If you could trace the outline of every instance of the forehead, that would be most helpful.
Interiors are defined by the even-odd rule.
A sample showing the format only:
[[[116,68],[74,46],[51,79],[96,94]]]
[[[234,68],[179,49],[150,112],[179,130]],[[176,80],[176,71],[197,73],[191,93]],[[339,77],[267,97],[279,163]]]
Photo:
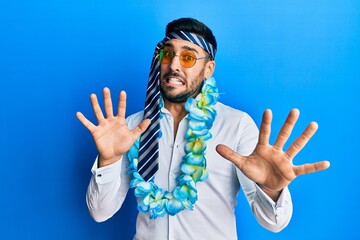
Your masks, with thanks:
[[[204,49],[197,45],[191,42],[185,40],[177,39],[170,39],[172,40],[168,40],[165,44],[166,46],[170,46],[171,47],[175,50],[179,49],[189,49],[196,50],[198,52],[205,51]]]

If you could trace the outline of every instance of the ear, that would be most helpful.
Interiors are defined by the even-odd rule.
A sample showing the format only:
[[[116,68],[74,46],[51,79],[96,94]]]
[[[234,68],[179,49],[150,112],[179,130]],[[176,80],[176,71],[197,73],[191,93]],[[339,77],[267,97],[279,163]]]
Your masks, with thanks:
[[[213,74],[215,70],[215,65],[216,65],[214,60],[210,61],[208,61],[205,66],[204,76],[206,79],[211,77]]]

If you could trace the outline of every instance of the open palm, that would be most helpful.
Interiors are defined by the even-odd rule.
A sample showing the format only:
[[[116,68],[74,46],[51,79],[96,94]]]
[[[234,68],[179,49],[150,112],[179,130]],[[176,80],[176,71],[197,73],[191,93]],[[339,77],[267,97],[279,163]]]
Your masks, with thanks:
[[[272,114],[269,109],[264,112],[259,135],[259,140],[255,149],[251,155],[247,156],[241,156],[228,147],[221,144],[216,147],[218,153],[235,164],[248,178],[261,185],[272,190],[280,190],[287,186],[297,176],[323,170],[329,167],[329,162],[327,161],[318,162],[310,164],[305,164],[298,166],[293,165],[292,160],[306,144],[317,130],[318,126],[316,122],[311,122],[304,131],[289,147],[285,152],[283,148],[290,135],[295,124],[299,116],[299,112],[296,108],[290,111],[290,112],[285,122],[280,131],[274,144],[270,146],[269,141],[271,129]]]
[[[77,112],[76,115],[80,122],[89,130],[93,137],[98,151],[100,155],[99,161],[99,165],[102,166],[108,165],[116,161],[125,153],[129,150],[141,133],[143,133],[150,124],[150,120],[146,119],[143,121],[133,130],[128,129],[125,119],[126,107],[126,94],[123,90],[119,95],[118,112],[114,117],[110,91],[108,88],[104,88],[103,92],[104,98],[104,109],[106,114],[106,118],[101,110],[96,94],[91,94],[90,98],[92,105],[98,124],[97,126],[88,120],[81,112]]]

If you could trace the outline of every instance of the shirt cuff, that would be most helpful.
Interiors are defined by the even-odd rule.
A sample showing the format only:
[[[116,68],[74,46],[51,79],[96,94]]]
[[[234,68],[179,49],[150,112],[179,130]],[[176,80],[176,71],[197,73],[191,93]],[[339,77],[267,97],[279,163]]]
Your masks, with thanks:
[[[91,169],[91,171],[97,184],[104,184],[109,183],[116,180],[120,176],[121,170],[121,165],[122,157],[117,161],[109,165],[99,168],[98,167],[98,157],[97,157]]]
[[[259,186],[255,183],[256,190],[259,197],[263,202],[268,202],[273,208],[275,210],[279,208],[281,208],[288,204],[288,200],[290,193],[288,187],[285,187],[280,194],[280,195],[277,201],[276,202],[269,197]]]

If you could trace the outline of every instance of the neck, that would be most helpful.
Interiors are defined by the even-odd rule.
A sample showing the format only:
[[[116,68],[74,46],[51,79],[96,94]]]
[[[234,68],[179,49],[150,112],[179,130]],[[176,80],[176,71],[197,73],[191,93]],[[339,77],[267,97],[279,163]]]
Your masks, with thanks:
[[[171,113],[174,118],[174,119],[178,119],[180,120],[185,117],[188,112],[185,109],[185,103],[175,103],[171,102],[166,99],[164,99],[164,107]]]
[[[173,117],[174,131],[174,140],[175,140],[177,132],[178,126],[180,122],[188,113],[185,109],[185,103],[175,103],[171,102],[166,99],[164,99],[164,107],[171,113]]]

